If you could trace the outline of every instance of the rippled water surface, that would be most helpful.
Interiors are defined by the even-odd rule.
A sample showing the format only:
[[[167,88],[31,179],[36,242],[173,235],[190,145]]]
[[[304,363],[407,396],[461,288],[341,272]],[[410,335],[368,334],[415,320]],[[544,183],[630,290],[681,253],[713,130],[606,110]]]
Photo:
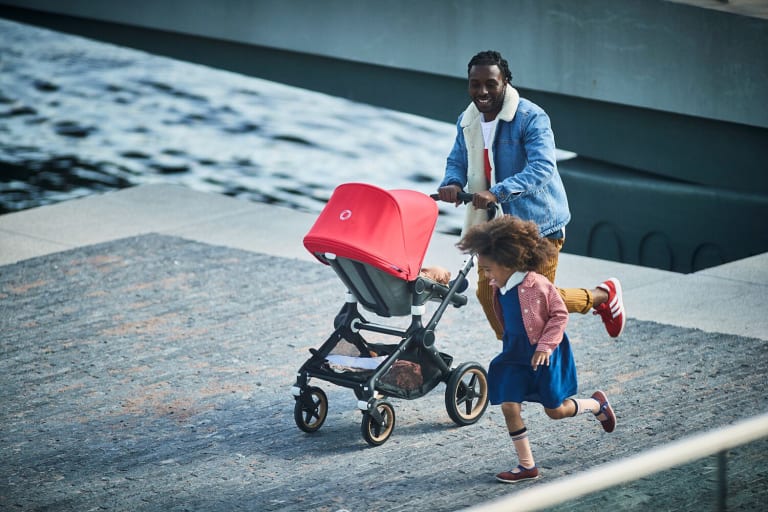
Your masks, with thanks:
[[[408,188],[433,193],[441,177],[454,134],[453,125],[354,102],[330,96],[0,19],[0,214],[142,183],[169,182],[255,201],[279,204],[310,212],[319,212],[337,184],[361,180],[386,188]],[[451,205],[442,205],[441,231],[458,225],[458,213]]]

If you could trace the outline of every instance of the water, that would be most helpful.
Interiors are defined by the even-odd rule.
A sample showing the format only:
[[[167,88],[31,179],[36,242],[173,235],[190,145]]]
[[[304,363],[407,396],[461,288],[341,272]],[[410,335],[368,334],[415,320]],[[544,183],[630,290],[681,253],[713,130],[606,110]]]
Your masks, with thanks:
[[[336,186],[348,181],[362,181],[386,188],[407,188],[432,193],[439,183],[454,134],[453,125],[358,103],[330,96],[0,19],[0,214],[135,185],[160,182],[183,184],[193,189],[286,206],[308,212],[319,212]],[[449,231],[458,227],[458,211],[446,204],[440,229]]]
[[[455,133],[455,125],[346,100],[314,92],[0,19],[0,214],[135,185],[160,182],[182,184],[193,189],[283,206],[318,214],[337,185],[355,180],[387,188],[406,188],[431,193],[437,189]],[[441,203],[437,230],[458,233],[463,210]]]

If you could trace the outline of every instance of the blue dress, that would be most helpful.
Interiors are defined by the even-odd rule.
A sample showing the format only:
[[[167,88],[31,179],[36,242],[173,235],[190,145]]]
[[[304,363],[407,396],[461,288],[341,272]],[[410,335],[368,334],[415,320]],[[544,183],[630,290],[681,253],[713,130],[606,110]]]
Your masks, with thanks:
[[[517,285],[499,297],[504,317],[505,327],[502,352],[491,361],[488,374],[489,398],[491,404],[496,405],[506,402],[537,402],[548,408],[558,408],[565,399],[576,394],[578,385],[574,358],[567,335],[564,333],[563,340],[552,353],[549,366],[539,366],[535,372],[530,363],[537,346],[531,344],[524,328]]]

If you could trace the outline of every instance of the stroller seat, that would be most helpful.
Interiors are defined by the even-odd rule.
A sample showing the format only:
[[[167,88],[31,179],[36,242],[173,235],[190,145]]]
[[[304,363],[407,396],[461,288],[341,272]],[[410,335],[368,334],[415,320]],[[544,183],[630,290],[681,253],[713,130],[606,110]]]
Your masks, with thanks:
[[[319,261],[331,266],[358,301],[366,309],[384,317],[410,315],[412,306],[421,306],[432,297],[417,292],[414,303],[414,292],[430,280],[418,281],[421,265],[437,220],[438,211],[435,202],[424,194],[409,190],[387,191],[368,184],[352,183],[339,186],[313,227],[304,239],[304,245]]]
[[[413,281],[409,282],[370,265],[349,258],[339,257],[333,254],[324,254],[319,258],[331,266],[341,280],[360,305],[369,311],[383,317],[411,315],[413,311],[413,306],[421,306],[431,299],[435,298],[436,293],[428,293],[442,288],[433,286],[437,283],[425,277],[418,277]]]

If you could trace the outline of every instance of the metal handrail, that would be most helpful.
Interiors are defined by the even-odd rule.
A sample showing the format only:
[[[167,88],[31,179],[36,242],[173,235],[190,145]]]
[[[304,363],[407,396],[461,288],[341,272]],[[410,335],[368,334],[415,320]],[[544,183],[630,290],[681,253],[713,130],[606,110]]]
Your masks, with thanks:
[[[721,511],[725,506],[725,454],[728,450],[763,438],[768,437],[768,412],[740,422],[660,446],[621,460],[601,465],[589,470],[561,478],[546,484],[538,485],[507,496],[465,509],[468,512],[534,511],[554,506],[573,499],[629,482],[681,465],[713,455],[718,453],[719,497]]]

